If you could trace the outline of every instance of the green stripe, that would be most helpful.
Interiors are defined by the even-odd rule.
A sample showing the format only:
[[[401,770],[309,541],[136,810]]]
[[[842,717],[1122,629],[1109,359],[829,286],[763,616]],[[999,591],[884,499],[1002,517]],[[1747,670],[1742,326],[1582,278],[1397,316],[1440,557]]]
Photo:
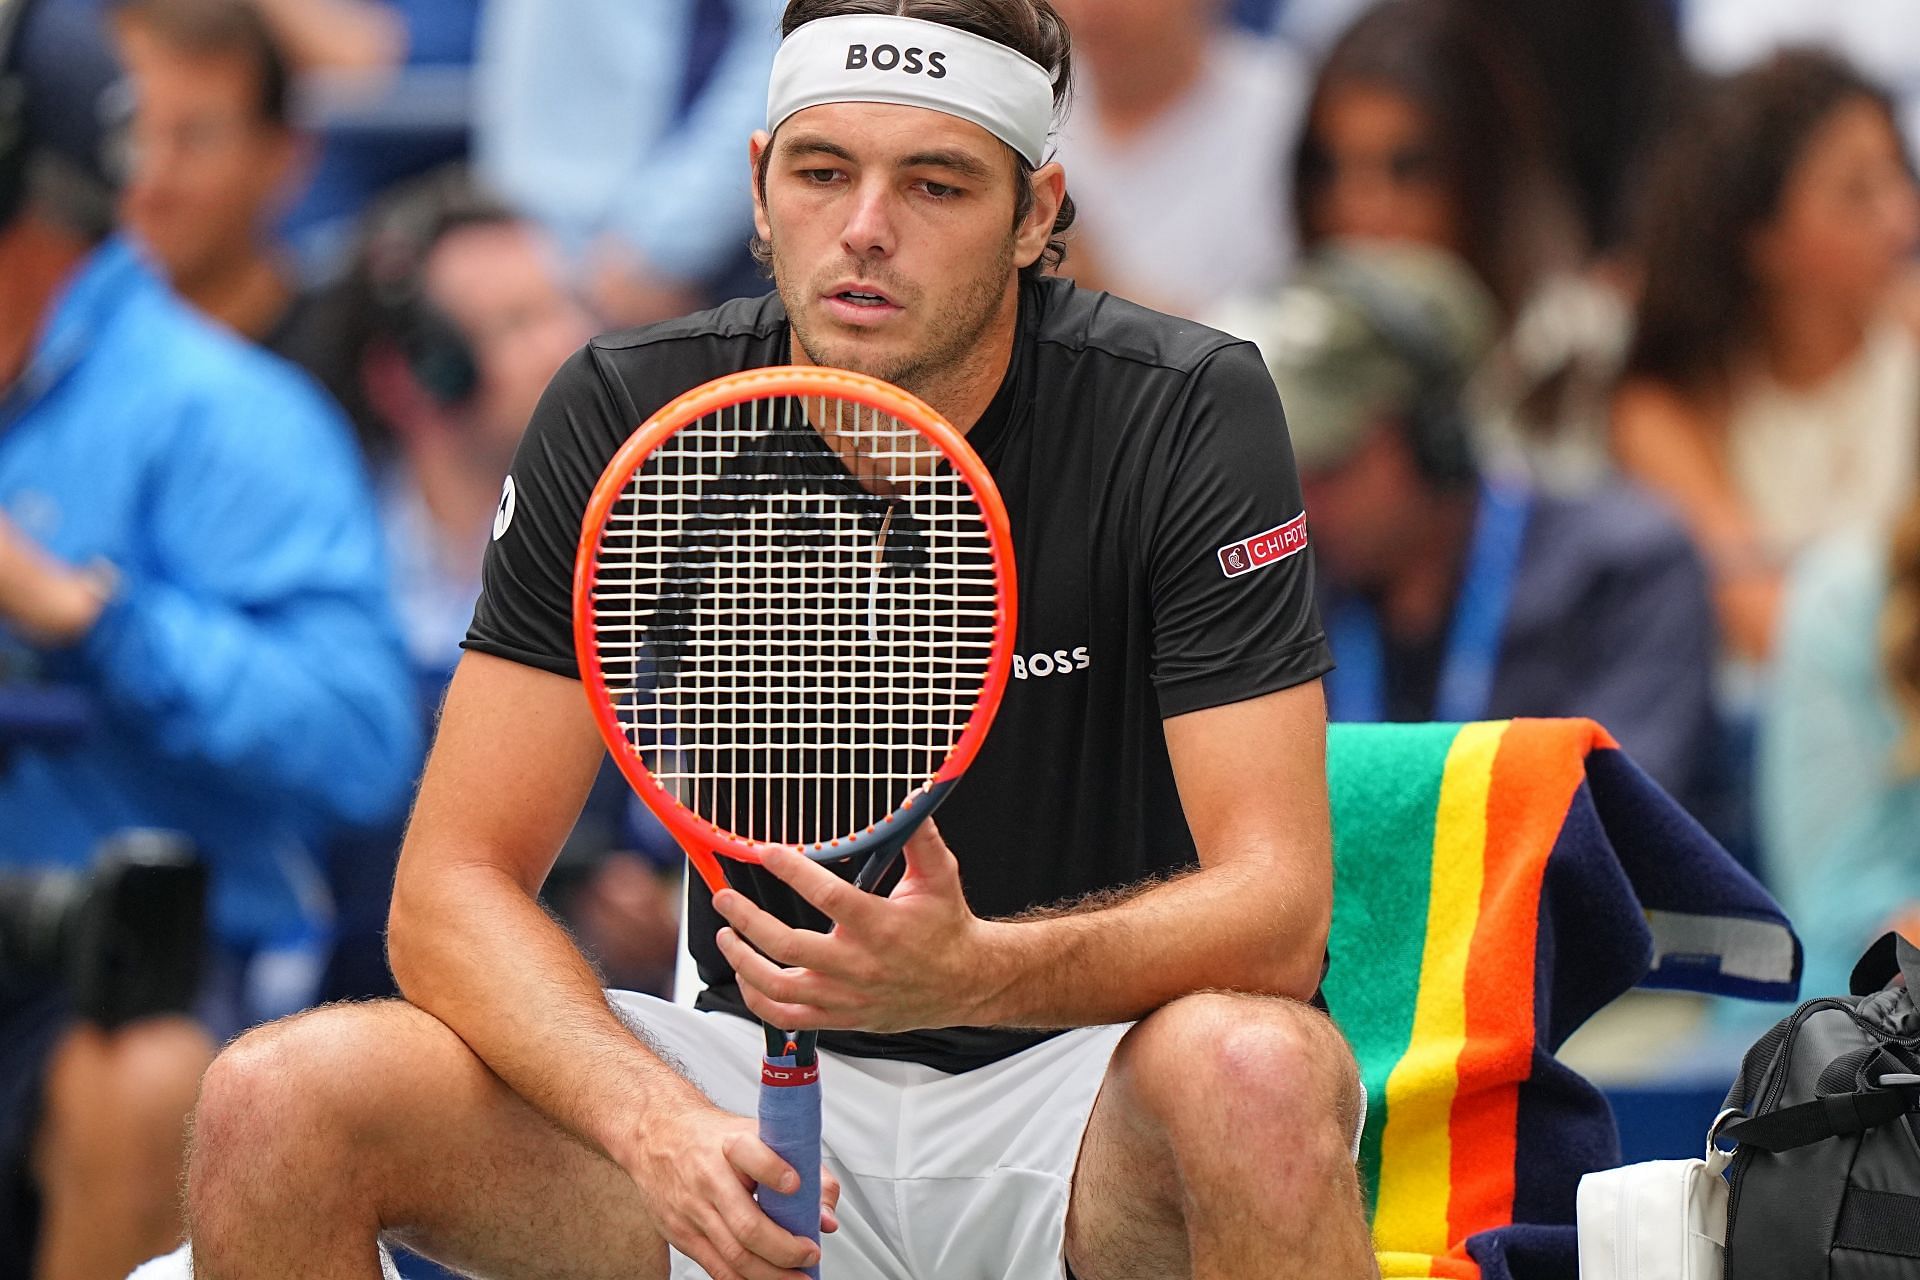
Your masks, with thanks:
[[[1361,1173],[1369,1207],[1377,1203],[1387,1078],[1410,1044],[1424,950],[1437,810],[1447,756],[1460,727],[1455,725],[1339,725],[1330,727],[1328,770],[1334,840],[1335,906],[1330,939],[1331,965],[1323,990],[1331,1012],[1354,1049],[1370,1106],[1361,1145]]]

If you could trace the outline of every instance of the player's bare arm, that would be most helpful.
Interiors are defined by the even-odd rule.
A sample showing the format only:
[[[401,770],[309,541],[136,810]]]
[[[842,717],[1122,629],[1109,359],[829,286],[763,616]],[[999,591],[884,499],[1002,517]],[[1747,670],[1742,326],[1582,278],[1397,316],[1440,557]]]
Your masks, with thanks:
[[[1331,911],[1331,841],[1324,781],[1325,712],[1318,681],[1251,700],[1171,718],[1166,724],[1169,751],[1199,856],[1200,869],[1108,905],[1014,921],[981,921],[967,909],[956,858],[930,826],[906,847],[907,873],[890,899],[862,896],[808,859],[779,855],[765,865],[837,922],[831,936],[786,927],[734,892],[715,903],[733,925],[720,941],[756,1014],[795,1026],[892,1031],[950,1025],[1065,1027],[1132,1020],[1181,996],[1213,988],[1308,999],[1318,982]]]
[[[782,1275],[809,1262],[816,1249],[776,1229],[751,1201],[750,1184],[794,1182],[797,1176],[758,1140],[753,1122],[724,1112],[653,1054],[612,1014],[593,969],[534,899],[599,768],[603,750],[577,682],[487,655],[469,654],[454,679],[402,855],[390,918],[390,955],[395,976],[408,1001],[445,1022],[515,1093],[630,1173],[665,1239],[713,1267],[743,1244],[759,1262],[714,1274]]]

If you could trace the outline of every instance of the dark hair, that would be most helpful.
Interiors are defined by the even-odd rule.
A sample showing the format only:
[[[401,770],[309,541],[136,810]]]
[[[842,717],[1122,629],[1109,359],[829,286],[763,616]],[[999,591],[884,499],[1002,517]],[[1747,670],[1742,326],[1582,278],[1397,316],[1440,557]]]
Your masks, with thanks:
[[[1561,179],[1550,164],[1539,128],[1544,99],[1524,60],[1515,55],[1492,26],[1442,0],[1388,0],[1359,17],[1330,51],[1315,82],[1294,162],[1293,191],[1299,240],[1308,247],[1325,238],[1313,215],[1332,172],[1331,161],[1314,129],[1314,120],[1335,91],[1356,86],[1374,87],[1410,100],[1425,116],[1433,133],[1440,170],[1460,209],[1461,254],[1511,316],[1525,301],[1556,256],[1575,258],[1582,247]]]
[[[267,20],[251,0],[114,0],[114,13],[142,24],[171,48],[198,56],[235,56],[249,63],[257,79],[257,106],[262,120],[276,128],[285,128],[291,120],[291,74],[288,58]]]
[[[1843,106],[1856,102],[1874,103],[1897,130],[1892,100],[1843,60],[1824,51],[1784,50],[1762,65],[1711,86],[1692,119],[1675,128],[1651,175],[1659,198],[1648,207],[1642,238],[1643,289],[1624,375],[1652,379],[1694,398],[1723,394],[1733,356],[1761,338],[1757,283],[1749,259],[1750,237],[1777,215],[1782,195],[1812,136]]]
[[[1674,120],[1686,111],[1696,81],[1682,47],[1672,0],[1581,0],[1577,3],[1543,3],[1539,0],[1457,0],[1484,23],[1496,24],[1503,36],[1530,64],[1535,85],[1552,87],[1541,102],[1543,133],[1554,163],[1562,166],[1590,248],[1603,255],[1625,248],[1638,224],[1637,212],[1652,195],[1645,169]]]
[[[1072,78],[1071,38],[1067,26],[1047,0],[790,0],[782,18],[781,35],[788,36],[805,24],[822,18],[855,15],[890,15],[914,18],[955,28],[1002,44],[1057,75],[1054,90],[1055,118],[1063,116],[1070,101]],[[1034,278],[1064,262],[1068,251],[1064,236],[1075,222],[1076,208],[1070,196],[1064,198],[1048,243],[1040,258],[1022,271],[1023,278]],[[1017,228],[1032,213],[1034,202],[1030,178],[1036,169],[1009,146],[1016,165],[1015,206],[1012,224]],[[763,267],[771,266],[771,246],[756,234],[749,247]],[[771,146],[762,154],[756,178],[764,198]]]

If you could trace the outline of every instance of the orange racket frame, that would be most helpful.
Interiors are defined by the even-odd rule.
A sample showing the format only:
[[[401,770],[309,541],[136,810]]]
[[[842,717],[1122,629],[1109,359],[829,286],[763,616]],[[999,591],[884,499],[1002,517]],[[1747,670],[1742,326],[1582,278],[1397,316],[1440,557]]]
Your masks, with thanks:
[[[927,785],[908,797],[900,808],[867,831],[829,842],[813,856],[828,860],[862,853],[886,843],[890,826],[904,820],[931,789],[955,782],[975,758],[1001,701],[1010,676],[1017,619],[1017,586],[1009,520],[992,475],[959,431],[924,401],[889,383],[865,375],[817,367],[779,366],[728,375],[693,389],[665,406],[639,427],[614,456],[593,491],[583,522],[573,581],[574,639],[582,680],[597,727],[624,776],[646,806],[674,836],[709,887],[716,892],[726,884],[715,854],[757,863],[767,845],[743,839],[688,810],[650,770],[627,738],[608,692],[594,632],[593,586],[601,539],[611,511],[632,478],[659,447],[684,427],[738,405],[764,399],[823,397],[864,406],[912,427],[939,451],[972,489],[984,517],[998,590],[994,633],[986,675],[971,720]]]

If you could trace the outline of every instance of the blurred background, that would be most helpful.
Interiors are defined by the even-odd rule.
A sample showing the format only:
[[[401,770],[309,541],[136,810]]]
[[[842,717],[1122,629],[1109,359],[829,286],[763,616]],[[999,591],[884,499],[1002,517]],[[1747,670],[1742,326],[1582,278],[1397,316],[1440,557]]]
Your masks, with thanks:
[[[0,107],[0,511],[0,1277],[114,1278],[170,1243],[179,1122],[214,1045],[247,1025],[322,1001],[391,994],[380,939],[403,814],[471,608],[504,474],[545,381],[587,337],[770,288],[751,260],[746,139],[762,122],[780,0],[40,0],[14,40]],[[1280,385],[1304,481],[1337,671],[1327,686],[1337,720],[1593,716],[1784,902],[1807,946],[1806,994],[1843,990],[1853,958],[1884,928],[1920,922],[1920,152],[1920,26],[1897,0],[1054,0],[1075,31],[1076,101],[1056,140],[1080,214],[1065,275],[1256,341]],[[1629,1158],[1692,1154],[1740,1050],[1777,1011],[1639,994],[1612,1008],[1566,1050],[1615,1100]],[[611,985],[663,992],[672,983],[680,855],[609,775],[594,795],[546,894]]]

